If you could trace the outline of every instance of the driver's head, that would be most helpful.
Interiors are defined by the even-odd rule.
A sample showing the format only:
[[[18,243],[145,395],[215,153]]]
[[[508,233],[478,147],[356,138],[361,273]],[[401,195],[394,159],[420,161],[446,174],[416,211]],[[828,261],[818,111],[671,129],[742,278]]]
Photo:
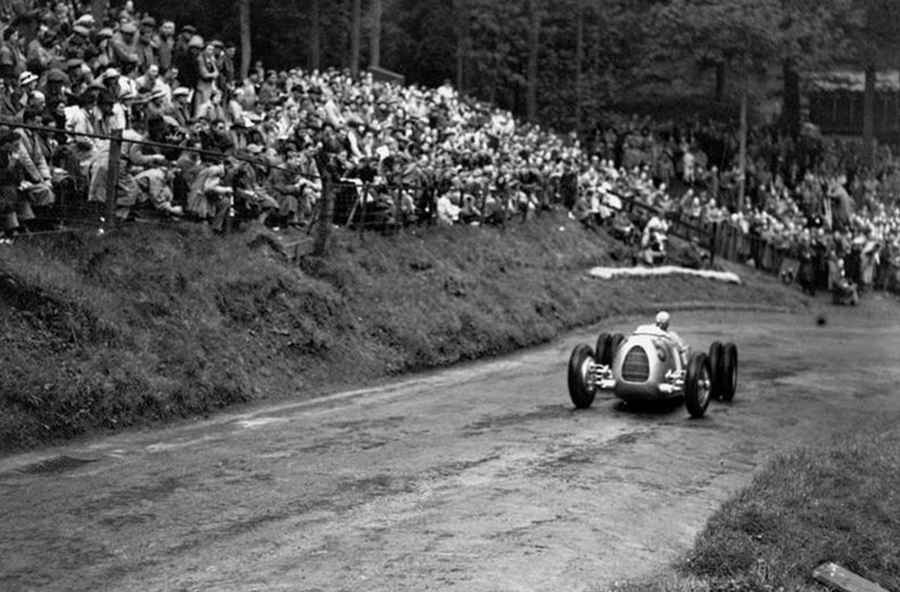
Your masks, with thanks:
[[[656,324],[660,329],[664,330],[668,330],[670,320],[670,316],[668,312],[664,311],[660,311],[656,316]]]

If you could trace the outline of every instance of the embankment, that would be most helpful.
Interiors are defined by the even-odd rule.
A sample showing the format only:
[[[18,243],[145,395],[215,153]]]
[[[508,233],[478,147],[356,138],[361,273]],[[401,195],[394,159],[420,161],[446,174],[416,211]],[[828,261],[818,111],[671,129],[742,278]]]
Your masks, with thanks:
[[[0,248],[0,451],[26,448],[86,433],[204,415],[229,405],[264,399],[309,397],[326,390],[387,376],[498,354],[549,340],[567,330],[599,321],[609,315],[638,312],[677,302],[769,304],[792,307],[804,306],[800,295],[756,274],[741,287],[690,277],[601,280],[587,278],[585,271],[595,265],[626,264],[627,250],[603,233],[591,233],[561,214],[549,214],[525,224],[514,223],[504,229],[470,227],[432,228],[390,236],[337,234],[330,258],[289,263],[264,231],[218,237],[193,224],[164,226],[136,224],[104,237],[83,234],[31,239]]]

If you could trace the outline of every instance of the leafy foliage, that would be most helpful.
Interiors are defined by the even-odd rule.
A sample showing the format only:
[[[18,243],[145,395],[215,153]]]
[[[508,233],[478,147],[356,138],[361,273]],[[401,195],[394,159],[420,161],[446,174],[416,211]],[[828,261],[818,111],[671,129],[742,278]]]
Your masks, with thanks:
[[[900,23],[900,4],[892,0],[607,0],[601,3],[587,0],[537,0],[541,16],[538,94],[540,120],[564,128],[575,123],[576,29],[580,18],[585,36],[580,85],[584,118],[593,120],[612,105],[627,101],[652,99],[667,100],[687,95],[712,96],[705,73],[711,68],[739,73],[766,73],[788,60],[798,72],[819,70],[837,63],[895,63],[898,45],[894,33]],[[403,73],[410,82],[433,85],[457,78],[457,58],[461,52],[464,91],[520,113],[525,112],[529,42],[528,0],[383,0],[381,66]],[[300,67],[310,64],[311,0],[251,0],[254,55],[272,67]],[[229,0],[234,9],[223,10],[221,0],[158,0],[143,8],[200,26],[201,32],[238,40],[239,28],[236,0]],[[350,0],[320,3],[321,64],[346,68],[349,62]],[[362,56],[367,56],[371,1],[364,0]],[[222,14],[222,19],[209,19],[209,14]]]

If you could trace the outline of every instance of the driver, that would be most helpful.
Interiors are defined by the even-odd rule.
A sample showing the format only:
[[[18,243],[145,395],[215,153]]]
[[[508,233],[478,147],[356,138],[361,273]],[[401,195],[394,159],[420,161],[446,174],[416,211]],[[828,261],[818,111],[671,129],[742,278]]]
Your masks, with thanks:
[[[666,311],[660,311],[656,316],[655,321],[655,325],[666,338],[673,342],[681,355],[682,363],[685,363],[688,353],[689,348],[687,345],[676,332],[669,330],[670,318],[670,314]]]

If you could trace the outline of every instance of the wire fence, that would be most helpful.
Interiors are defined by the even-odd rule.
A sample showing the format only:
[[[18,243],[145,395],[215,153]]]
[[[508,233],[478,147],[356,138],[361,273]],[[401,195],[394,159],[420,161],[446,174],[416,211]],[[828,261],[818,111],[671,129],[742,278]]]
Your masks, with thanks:
[[[164,143],[123,135],[121,129],[108,135],[67,130],[7,121],[3,125],[71,140],[79,138],[109,142],[106,184],[106,203],[90,203],[85,196],[85,183],[80,171],[69,169],[66,174],[54,178],[53,185],[57,200],[52,211],[39,221],[54,222],[30,234],[37,236],[76,232],[107,232],[113,230],[117,223],[115,214],[123,147],[132,144],[171,154],[189,152],[213,161],[231,159],[272,170],[285,170],[295,177],[322,184],[317,203],[307,199],[299,206],[305,215],[305,235],[316,238],[295,240],[293,244],[314,244],[313,253],[325,255],[332,227],[340,227],[357,232],[363,241],[366,232],[394,233],[409,228],[438,224],[438,195],[448,189],[437,182],[395,183],[364,181],[333,175],[310,174],[292,167],[241,154],[217,152],[190,145]],[[669,234],[691,242],[707,252],[711,265],[717,256],[732,261],[752,261],[760,270],[779,273],[790,253],[762,237],[745,233],[729,222],[713,223],[676,214],[669,217]],[[559,180],[544,179],[536,183],[520,184],[518,195],[484,186],[467,195],[460,191],[461,203],[457,214],[460,222],[502,227],[517,220],[523,222],[561,204]],[[644,222],[652,216],[662,216],[664,212],[633,197],[618,195],[623,207],[616,209]]]

